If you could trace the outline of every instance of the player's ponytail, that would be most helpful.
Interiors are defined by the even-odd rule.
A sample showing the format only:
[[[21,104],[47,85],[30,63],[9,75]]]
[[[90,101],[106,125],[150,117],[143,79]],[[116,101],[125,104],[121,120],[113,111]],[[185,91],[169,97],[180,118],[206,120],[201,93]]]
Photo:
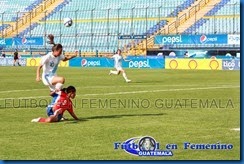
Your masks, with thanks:
[[[65,92],[66,93],[76,92],[76,88],[73,86],[69,86],[69,87],[61,89],[61,91]]]
[[[66,91],[67,93],[76,92],[76,88],[73,86],[69,86]]]
[[[60,44],[55,44],[54,39],[54,38],[53,34],[49,34],[48,37],[49,40],[48,43],[53,45],[52,50],[53,51],[57,51],[63,48],[64,47]]]
[[[53,34],[49,34],[48,37],[49,40],[48,43],[54,45],[55,47],[54,36]]]

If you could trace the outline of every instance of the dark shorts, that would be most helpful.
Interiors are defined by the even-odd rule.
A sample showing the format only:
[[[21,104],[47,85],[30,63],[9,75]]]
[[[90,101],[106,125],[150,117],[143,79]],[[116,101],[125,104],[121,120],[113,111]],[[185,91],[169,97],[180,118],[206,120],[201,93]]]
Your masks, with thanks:
[[[47,115],[49,116],[54,115],[53,108],[51,107],[47,107]],[[62,119],[63,115],[61,114],[59,114],[58,117],[58,122]]]
[[[64,115],[60,114],[58,116],[58,122],[64,117],[62,116]]]
[[[49,116],[54,115],[54,113],[52,107],[47,107],[47,115]]]

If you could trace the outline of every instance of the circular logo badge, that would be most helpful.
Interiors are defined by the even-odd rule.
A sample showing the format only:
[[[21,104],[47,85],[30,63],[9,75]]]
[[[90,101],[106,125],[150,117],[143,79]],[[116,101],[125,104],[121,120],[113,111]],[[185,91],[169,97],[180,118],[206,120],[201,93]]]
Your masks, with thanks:
[[[217,70],[219,67],[219,62],[216,60],[211,60],[209,64],[209,66],[211,69],[212,70]]]
[[[156,150],[156,143],[155,139],[154,139],[151,137],[145,137],[141,139],[140,139],[139,143],[139,147],[140,151],[152,151]]]
[[[169,64],[170,69],[177,69],[178,65],[178,62],[175,60],[171,60]]]
[[[188,67],[191,69],[196,69],[198,65],[198,63],[194,60],[190,60],[188,64]]]
[[[87,60],[86,59],[82,59],[81,64],[82,67],[85,67],[87,64]]]
[[[31,59],[29,64],[31,65],[29,66],[36,66],[37,63],[35,58],[33,58]]]

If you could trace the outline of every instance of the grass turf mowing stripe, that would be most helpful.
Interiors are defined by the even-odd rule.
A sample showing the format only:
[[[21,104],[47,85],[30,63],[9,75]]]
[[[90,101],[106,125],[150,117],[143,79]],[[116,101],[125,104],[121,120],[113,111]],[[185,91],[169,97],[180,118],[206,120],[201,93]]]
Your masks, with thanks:
[[[89,94],[77,95],[77,97],[84,96],[98,96],[102,95],[105,96],[112,95],[116,95],[133,94],[147,93],[164,92],[169,92],[180,91],[184,91],[201,90],[218,89],[225,89],[238,88],[241,86],[222,86],[218,87],[210,87],[194,88],[186,88],[172,89],[156,90],[149,90],[139,91],[123,92],[115,92],[109,93],[93,94]],[[22,99],[39,98],[47,98],[51,96],[34,96],[32,97],[27,97],[11,98],[1,98],[0,100],[13,99]]]

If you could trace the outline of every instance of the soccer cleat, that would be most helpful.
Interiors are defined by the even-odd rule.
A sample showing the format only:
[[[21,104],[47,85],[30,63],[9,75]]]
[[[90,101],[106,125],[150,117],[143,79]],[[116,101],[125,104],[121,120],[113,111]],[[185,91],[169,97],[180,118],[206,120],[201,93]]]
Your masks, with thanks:
[[[131,80],[127,79],[129,80],[126,80],[127,83],[131,82]]]
[[[62,121],[69,120],[67,118],[63,117],[61,119]]]
[[[32,118],[31,122],[39,122],[40,118],[41,117],[33,119]]]
[[[112,70],[110,70],[109,75],[113,74],[112,73]]]

